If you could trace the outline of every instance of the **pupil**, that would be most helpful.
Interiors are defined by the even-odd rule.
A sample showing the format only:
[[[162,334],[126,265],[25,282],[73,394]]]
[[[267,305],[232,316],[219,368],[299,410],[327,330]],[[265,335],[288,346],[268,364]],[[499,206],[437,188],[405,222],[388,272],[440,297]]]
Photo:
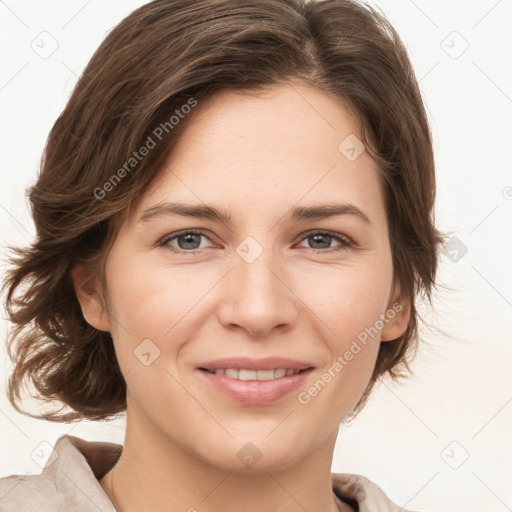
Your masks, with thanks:
[[[316,243],[317,239],[328,239],[332,238],[328,235],[316,234],[311,237],[315,240]],[[325,243],[325,241],[322,247],[319,248],[324,248],[329,246],[329,243]],[[318,248],[317,246],[316,248]]]
[[[192,247],[188,246],[188,244],[190,244],[194,245],[194,242],[190,240],[192,238],[200,236],[200,235],[192,233],[188,234],[183,235],[179,238],[181,242],[181,240],[185,240],[185,247],[183,247],[181,243],[179,248],[186,249],[194,249],[198,246]],[[197,246],[197,241],[196,240],[196,244]]]

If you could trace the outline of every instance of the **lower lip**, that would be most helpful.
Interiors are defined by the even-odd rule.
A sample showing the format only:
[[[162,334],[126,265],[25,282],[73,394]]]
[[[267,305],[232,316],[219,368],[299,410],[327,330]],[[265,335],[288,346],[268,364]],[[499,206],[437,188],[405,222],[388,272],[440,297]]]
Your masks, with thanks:
[[[221,375],[217,375],[208,371],[196,369],[202,377],[215,389],[227,396],[244,404],[249,405],[266,405],[276,401],[300,387],[308,377],[313,369],[306,370],[298,374],[271,380],[263,381],[254,380],[250,381],[239,380]]]

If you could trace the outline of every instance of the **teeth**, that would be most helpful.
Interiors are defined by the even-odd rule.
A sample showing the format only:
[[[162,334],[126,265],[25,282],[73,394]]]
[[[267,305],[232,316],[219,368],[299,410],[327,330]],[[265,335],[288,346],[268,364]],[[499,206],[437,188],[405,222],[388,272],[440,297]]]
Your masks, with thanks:
[[[277,379],[300,373],[300,370],[288,369],[265,370],[231,369],[215,369],[213,373],[217,375],[224,375],[227,377],[236,379],[249,381],[250,380],[257,380],[261,381]]]

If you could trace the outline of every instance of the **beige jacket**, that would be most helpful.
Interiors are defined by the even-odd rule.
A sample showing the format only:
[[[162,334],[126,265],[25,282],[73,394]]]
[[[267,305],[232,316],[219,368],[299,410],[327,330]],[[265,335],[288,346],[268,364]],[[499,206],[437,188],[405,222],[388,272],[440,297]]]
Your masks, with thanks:
[[[58,439],[44,469],[40,474],[23,476],[19,475],[8,476],[0,479],[0,512],[116,512],[114,507],[98,482],[117,461],[121,453],[122,446],[114,443],[92,442],[70,435],[64,435]],[[351,474],[332,473],[333,491],[341,509],[342,504],[339,497],[348,502],[360,512],[408,512],[391,501],[378,486],[363,476]]]

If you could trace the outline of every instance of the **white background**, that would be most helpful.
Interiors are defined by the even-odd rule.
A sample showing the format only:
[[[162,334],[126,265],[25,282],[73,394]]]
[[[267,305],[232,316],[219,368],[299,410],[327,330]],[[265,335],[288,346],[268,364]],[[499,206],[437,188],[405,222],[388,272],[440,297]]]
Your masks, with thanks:
[[[424,328],[422,348],[414,364],[414,376],[399,386],[386,380],[375,392],[368,406],[350,427],[341,427],[332,471],[361,473],[380,485],[394,502],[409,509],[445,512],[457,510],[499,512],[512,508],[512,278],[511,263],[512,173],[509,149],[512,142],[512,76],[510,57],[512,50],[512,1],[380,0],[372,3],[379,6],[393,23],[408,48],[428,110],[434,136],[438,182],[437,224],[458,238],[458,257],[463,243],[468,252],[456,262],[454,256],[441,255],[439,282],[453,289],[440,289],[436,297],[436,312],[425,317],[448,334]],[[25,188],[34,181],[47,134],[63,108],[80,73],[108,31],[144,1],[80,0],[54,1],[1,0],[0,9],[1,68],[0,73],[1,136],[0,211],[2,258],[7,245],[28,244],[35,233],[24,195]],[[5,388],[11,365],[5,354],[6,321],[2,320],[0,411],[1,450],[0,475],[40,473],[43,462],[30,455],[37,446],[48,457],[56,438],[67,433],[93,440],[123,441],[124,420],[107,423],[52,424],[17,414],[6,399]],[[46,48],[58,43],[56,51],[44,60],[32,49],[46,30],[57,43],[46,40]]]

